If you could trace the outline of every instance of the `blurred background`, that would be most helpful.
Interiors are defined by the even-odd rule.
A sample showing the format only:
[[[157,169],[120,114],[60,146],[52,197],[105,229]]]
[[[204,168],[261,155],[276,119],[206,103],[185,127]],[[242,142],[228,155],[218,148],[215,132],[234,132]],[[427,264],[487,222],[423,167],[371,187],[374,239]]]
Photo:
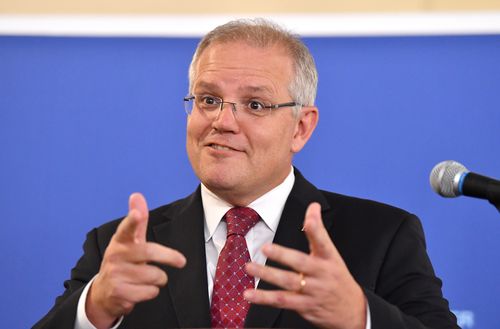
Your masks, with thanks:
[[[423,222],[429,252],[438,276],[443,279],[443,290],[462,328],[498,329],[499,283],[500,213],[486,201],[469,198],[444,199],[432,192],[427,178],[435,163],[453,158],[478,173],[500,179],[500,1],[384,1],[359,0],[341,1],[192,1],[96,1],[72,1],[0,0],[0,206],[2,218],[0,289],[0,317],[4,328],[29,328],[50,309],[81,253],[85,234],[95,226],[126,214],[128,194],[137,191],[144,193],[153,208],[190,194],[198,184],[185,154],[185,115],[181,98],[187,94],[187,69],[199,37],[214,27],[237,17],[267,17],[302,35],[315,58],[319,73],[318,105],[321,121],[311,141],[295,160],[295,164],[309,180],[321,188],[389,203],[417,214]]]

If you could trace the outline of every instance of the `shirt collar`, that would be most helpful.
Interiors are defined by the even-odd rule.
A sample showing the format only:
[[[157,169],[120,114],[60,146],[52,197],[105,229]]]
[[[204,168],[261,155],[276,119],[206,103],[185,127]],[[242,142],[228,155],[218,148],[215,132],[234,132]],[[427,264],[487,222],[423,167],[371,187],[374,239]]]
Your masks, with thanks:
[[[252,202],[248,206],[256,211],[260,216],[269,229],[275,232],[279,223],[280,218],[284,208],[285,203],[293,187],[295,179],[293,167],[292,167],[289,174],[282,183]],[[205,218],[205,241],[208,242],[213,235],[226,212],[233,206],[219,197],[205,186],[201,183],[201,194]]]

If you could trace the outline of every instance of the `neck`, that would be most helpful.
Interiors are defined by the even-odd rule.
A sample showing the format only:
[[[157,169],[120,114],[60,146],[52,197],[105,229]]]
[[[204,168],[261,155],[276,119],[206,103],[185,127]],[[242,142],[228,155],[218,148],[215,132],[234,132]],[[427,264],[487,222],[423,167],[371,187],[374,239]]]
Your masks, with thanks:
[[[222,189],[203,183],[206,189],[216,197],[224,201],[232,206],[238,206],[245,207],[249,205],[256,200],[282,185],[287,179],[292,179],[292,185],[294,175],[293,171],[293,167],[291,167],[290,171],[275,184],[263,187],[260,189],[250,189],[247,191],[236,191],[233,189]]]

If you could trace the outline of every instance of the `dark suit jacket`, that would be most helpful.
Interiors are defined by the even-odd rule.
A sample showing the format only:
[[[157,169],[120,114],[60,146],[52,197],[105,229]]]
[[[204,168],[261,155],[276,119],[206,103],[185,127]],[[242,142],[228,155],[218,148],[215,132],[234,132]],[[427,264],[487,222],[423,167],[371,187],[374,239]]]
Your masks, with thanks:
[[[435,275],[426,251],[424,236],[419,220],[413,215],[399,209],[378,203],[318,190],[296,170],[296,181],[287,201],[274,239],[275,243],[308,252],[308,243],[301,229],[306,208],[313,201],[320,202],[325,226],[353,276],[363,288],[369,304],[373,329],[410,328],[458,328],[455,318],[441,292],[441,282]],[[165,267],[169,277],[168,285],[161,289],[159,296],[153,300],[137,304],[132,312],[124,318],[121,328],[146,329],[180,327],[187,328],[210,327],[210,321],[204,234],[204,217],[199,187],[198,190],[188,197],[151,211],[146,239],[177,249],[187,257],[187,266],[181,270]],[[119,223],[118,219],[91,231],[84,244],[84,254],[71,273],[71,279],[65,282],[65,293],[57,298],[54,308],[33,328],[73,328],[78,300],[85,285],[99,270],[104,252]],[[262,328],[271,327],[294,328],[307,328],[314,327],[295,312],[251,304],[245,323],[246,327]],[[259,289],[275,289],[270,285],[260,280]],[[268,260],[267,264],[280,266]]]

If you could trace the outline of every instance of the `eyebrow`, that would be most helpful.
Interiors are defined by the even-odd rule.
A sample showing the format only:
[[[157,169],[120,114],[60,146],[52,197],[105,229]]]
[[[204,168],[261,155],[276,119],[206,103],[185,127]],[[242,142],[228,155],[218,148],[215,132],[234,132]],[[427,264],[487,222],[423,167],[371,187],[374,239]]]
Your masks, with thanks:
[[[246,92],[255,93],[264,92],[270,95],[273,95],[273,93],[271,89],[265,86],[246,86],[239,89],[242,90]]]
[[[219,89],[218,85],[213,83],[202,81],[198,83],[197,83],[194,89],[198,88],[213,89]]]
[[[267,95],[271,96],[274,94],[271,88],[264,86],[253,86],[249,85],[251,86],[244,86],[238,89],[241,91],[248,93],[259,93],[263,92]],[[220,88],[217,84],[209,82],[204,81],[200,81],[195,87],[194,89],[201,88],[205,89],[214,90],[218,92],[220,92]]]

